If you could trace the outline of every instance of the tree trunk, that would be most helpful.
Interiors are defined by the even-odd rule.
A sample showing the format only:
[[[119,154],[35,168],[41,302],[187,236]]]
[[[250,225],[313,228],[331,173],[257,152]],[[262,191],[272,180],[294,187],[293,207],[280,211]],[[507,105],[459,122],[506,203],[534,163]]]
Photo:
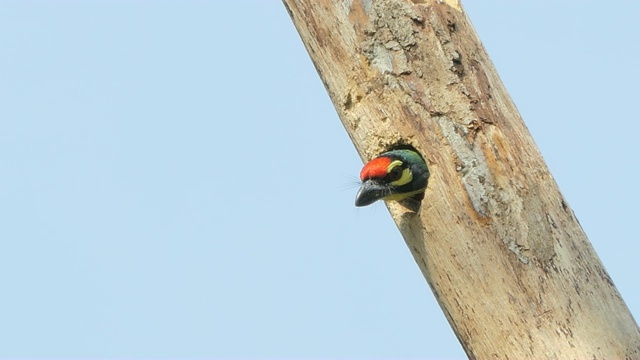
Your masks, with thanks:
[[[386,203],[390,212],[459,340],[470,358],[501,358],[621,359],[640,358],[640,330],[559,189],[460,4],[455,0],[358,0],[347,1],[283,0],[342,121],[361,157],[367,160],[396,145],[411,145],[424,156],[432,174],[420,211],[415,212],[395,202]]]

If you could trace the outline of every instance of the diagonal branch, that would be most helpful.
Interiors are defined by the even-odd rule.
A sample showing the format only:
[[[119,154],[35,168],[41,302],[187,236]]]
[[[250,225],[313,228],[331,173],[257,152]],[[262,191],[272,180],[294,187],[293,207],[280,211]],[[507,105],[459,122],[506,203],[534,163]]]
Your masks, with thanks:
[[[387,203],[390,212],[461,343],[471,358],[640,358],[640,330],[557,186],[517,110],[506,91],[464,11],[456,0],[363,0],[343,1],[283,0],[345,127],[362,158],[367,160],[397,145],[411,145],[424,156],[432,173],[422,208],[416,213],[394,202]]]

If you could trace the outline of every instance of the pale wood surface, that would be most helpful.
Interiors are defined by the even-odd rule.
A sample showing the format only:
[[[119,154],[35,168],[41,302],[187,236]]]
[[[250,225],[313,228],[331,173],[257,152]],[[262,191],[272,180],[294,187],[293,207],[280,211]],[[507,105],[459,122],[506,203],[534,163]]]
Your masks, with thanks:
[[[396,203],[388,203],[389,210],[450,323],[469,357],[481,359],[497,358],[622,359],[640,359],[640,331],[570,208],[564,199],[516,108],[505,89],[463,9],[457,1],[357,0],[350,1],[284,0],[285,5],[307,49],[345,127],[364,161],[397,144],[411,144],[424,155],[431,171],[431,178],[421,209],[417,214]]]

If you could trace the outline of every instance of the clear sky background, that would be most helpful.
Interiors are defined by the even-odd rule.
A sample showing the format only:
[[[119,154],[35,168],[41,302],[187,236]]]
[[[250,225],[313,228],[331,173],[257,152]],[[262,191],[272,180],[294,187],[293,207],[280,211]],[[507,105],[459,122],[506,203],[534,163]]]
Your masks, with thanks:
[[[281,2],[276,1],[30,1],[0,1],[0,357],[391,357],[464,358],[463,352],[383,204],[357,210],[353,205],[361,163]],[[635,317],[640,318],[638,211],[639,126],[638,115],[640,5],[639,1],[464,1],[469,15],[562,190]]]

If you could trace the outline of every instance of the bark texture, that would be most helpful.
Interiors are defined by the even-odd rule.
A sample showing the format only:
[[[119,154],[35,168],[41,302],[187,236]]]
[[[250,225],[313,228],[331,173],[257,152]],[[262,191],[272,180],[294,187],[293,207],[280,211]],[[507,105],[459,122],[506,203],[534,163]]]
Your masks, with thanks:
[[[414,146],[427,160],[431,176],[421,209],[416,213],[393,201],[387,204],[390,212],[458,338],[470,358],[488,359],[493,358],[625,359],[640,358],[640,330],[556,184],[532,138],[497,74],[461,5],[455,0],[354,0],[350,1],[284,0],[285,5],[307,49],[345,127],[364,161],[400,144]]]

